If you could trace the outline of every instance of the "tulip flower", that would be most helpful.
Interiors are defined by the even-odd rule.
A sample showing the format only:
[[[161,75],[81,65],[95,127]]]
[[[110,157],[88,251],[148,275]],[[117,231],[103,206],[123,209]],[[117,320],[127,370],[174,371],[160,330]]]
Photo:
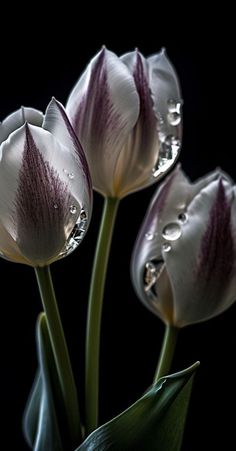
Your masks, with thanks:
[[[53,98],[47,109],[45,116],[39,111],[29,108],[22,108],[5,119],[0,126],[0,246],[1,255],[5,258],[15,262],[23,263],[33,266],[44,266],[68,254],[77,247],[85,233],[89,222],[91,206],[91,184],[87,164],[81,146],[73,131],[62,105]]]
[[[136,242],[132,258],[132,279],[137,294],[142,302],[168,325],[180,328],[195,323],[207,320],[219,314],[228,308],[236,300],[236,202],[235,197],[236,191],[230,178],[224,173],[218,170],[200,179],[195,183],[191,184],[181,169],[178,166],[159,188],[151,203]]]
[[[69,97],[66,108],[73,127],[85,150],[89,165],[94,188],[104,196],[121,199],[128,194],[153,184],[173,165],[179,153],[181,141],[181,101],[179,84],[173,67],[169,61],[164,50],[146,59],[142,55],[138,50],[124,55],[119,58],[104,47],[92,60],[72,91]]]
[[[145,59],[138,50],[119,57],[104,47],[92,60],[72,91],[67,102],[66,110],[75,131],[85,151],[91,174],[94,189],[105,197],[103,218],[101,224],[94,263],[88,308],[89,312],[87,329],[86,388],[87,433],[95,429],[98,423],[98,407],[99,343],[102,305],[108,258],[117,209],[120,199],[131,193],[153,184],[173,165],[180,151],[182,124],[181,119],[181,101],[179,85],[175,72],[164,51]]]

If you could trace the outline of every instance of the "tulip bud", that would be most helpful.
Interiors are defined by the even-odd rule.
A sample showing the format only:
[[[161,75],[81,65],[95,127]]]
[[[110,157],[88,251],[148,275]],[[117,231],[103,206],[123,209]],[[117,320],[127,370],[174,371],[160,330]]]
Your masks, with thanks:
[[[12,261],[23,263],[33,266],[43,266],[67,255],[75,249],[83,237],[87,229],[90,217],[91,205],[91,186],[89,173],[84,154],[61,104],[52,98],[44,118],[41,112],[28,108],[23,108],[15,112],[2,122],[0,126],[0,248],[1,256]]]
[[[164,50],[146,59],[137,51],[126,54],[119,58],[104,47],[92,60],[69,96],[66,109],[74,129],[85,150],[89,165],[94,188],[104,196],[122,198],[128,194],[153,184],[171,167],[176,160],[180,151],[182,126],[181,121],[181,102],[179,84],[173,67],[167,57]]]
[[[227,309],[236,300],[236,205],[235,196],[236,192],[229,177],[221,171],[216,171],[200,179],[192,185],[178,166],[158,189],[151,203],[139,233],[134,249],[132,259],[132,278],[135,289],[141,301],[167,324],[180,327],[210,319]]]

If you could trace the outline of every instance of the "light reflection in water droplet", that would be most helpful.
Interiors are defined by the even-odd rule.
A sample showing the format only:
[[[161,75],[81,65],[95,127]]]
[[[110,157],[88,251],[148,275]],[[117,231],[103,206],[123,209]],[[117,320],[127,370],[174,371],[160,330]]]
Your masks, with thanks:
[[[153,170],[153,176],[157,178],[159,174],[166,171],[173,163],[175,160],[179,152],[181,144],[179,139],[173,135],[169,135],[165,136],[166,135],[159,134],[161,139],[160,150],[156,167]]]
[[[170,112],[172,113],[168,113],[167,118],[170,125],[175,126],[179,125],[181,121],[181,117],[180,113],[176,112]]]
[[[87,215],[84,209],[82,209],[79,216],[77,221],[65,245],[60,254],[61,258],[68,255],[76,249],[82,240],[86,232],[87,228]]]
[[[77,210],[77,207],[75,205],[71,205],[70,208],[70,212],[72,215],[76,214]]]
[[[169,252],[171,249],[171,245],[168,243],[163,243],[162,248],[163,251],[165,252]]]
[[[187,214],[182,212],[182,214],[181,212],[178,216],[178,220],[183,224],[184,224],[186,223],[188,219],[188,215]]]
[[[164,260],[153,260],[155,261],[150,261],[146,263],[144,273],[144,289],[146,293],[151,294],[157,295],[154,285],[155,285],[158,279],[158,278],[163,270],[165,265],[163,261]]]
[[[162,235],[165,239],[169,241],[174,241],[181,237],[182,232],[181,228],[179,224],[174,222],[168,224],[163,228]]]

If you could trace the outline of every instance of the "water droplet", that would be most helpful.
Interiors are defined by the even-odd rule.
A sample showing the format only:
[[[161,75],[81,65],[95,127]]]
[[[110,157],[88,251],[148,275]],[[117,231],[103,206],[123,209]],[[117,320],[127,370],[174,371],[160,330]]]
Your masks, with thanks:
[[[169,99],[167,102],[167,106],[168,110],[167,118],[170,125],[175,126],[179,125],[181,121],[181,102],[177,101],[173,99]]]
[[[168,110],[169,112],[173,112],[176,111],[176,106],[177,102],[173,99],[169,99],[167,102]]]
[[[170,167],[177,156],[181,145],[180,140],[176,137],[172,135],[167,135],[167,136],[161,133],[160,132],[159,137],[161,142],[159,155],[156,167],[153,170],[153,176],[156,177],[161,173],[164,172]]]
[[[64,168],[63,171],[67,177],[71,180],[75,179],[74,178],[74,176],[73,172],[69,172],[68,170]]]
[[[55,208],[53,209],[58,209],[59,207],[57,203],[54,203],[53,207]]]
[[[181,121],[181,117],[180,112],[179,114],[176,110],[175,112],[168,113],[167,117],[168,119],[169,124],[173,126],[175,126],[179,125]]]
[[[180,115],[181,109],[181,101],[177,101],[174,99],[169,99],[167,102],[168,112],[172,113],[175,112],[179,113]]]
[[[78,246],[82,240],[86,232],[87,228],[87,216],[86,212],[82,209],[81,210],[80,215],[64,247],[60,254],[61,258],[68,255],[78,247]]]
[[[163,251],[165,252],[169,252],[171,249],[171,245],[168,243],[163,243],[162,248]]]
[[[163,116],[159,113],[157,113],[158,127],[160,127],[164,124],[164,120]]]
[[[82,209],[80,213],[80,216],[81,220],[86,220],[87,216],[85,210]]]
[[[180,210],[184,210],[186,207],[186,206],[185,202],[179,202],[181,203],[177,203],[176,208]]]
[[[167,240],[170,241],[174,241],[176,240],[181,236],[182,232],[180,225],[177,223],[168,223],[164,228],[162,232],[162,236]]]
[[[146,263],[144,273],[144,288],[145,292],[152,292],[152,294],[156,295],[156,290],[155,292],[154,286],[158,278],[163,270],[165,265],[163,261],[164,260],[153,260],[155,261],[150,261]]]
[[[179,148],[181,144],[179,139],[176,137],[172,135],[167,135],[165,139],[165,142],[166,146],[170,146],[171,148],[175,147]]]
[[[167,161],[168,160],[172,160],[174,154],[179,150],[180,144],[180,140],[175,137],[172,135],[167,135],[161,145],[159,157],[159,165],[164,165]]]
[[[77,207],[75,205],[71,205],[70,208],[70,212],[72,215],[76,214],[77,210]]]
[[[147,232],[145,235],[146,239],[149,241],[153,239],[154,238],[154,234],[150,232]]]
[[[178,216],[178,220],[183,224],[185,224],[187,222],[188,218],[187,214],[182,212],[182,214],[181,212]]]

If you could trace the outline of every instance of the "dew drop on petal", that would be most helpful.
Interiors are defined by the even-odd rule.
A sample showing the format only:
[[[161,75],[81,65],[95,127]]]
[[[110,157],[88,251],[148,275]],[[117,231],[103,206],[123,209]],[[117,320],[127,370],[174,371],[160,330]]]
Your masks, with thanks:
[[[146,293],[156,295],[156,292],[154,286],[158,279],[158,278],[163,270],[165,265],[163,261],[164,260],[154,260],[152,261],[148,261],[145,266],[144,275],[144,289]]]
[[[173,99],[168,99],[167,103],[168,111],[171,112],[175,112],[176,110],[176,106],[177,102]]]
[[[74,178],[74,174],[71,172],[69,173],[68,174],[68,178],[71,180],[75,179]]]
[[[70,208],[70,213],[73,215],[77,213],[77,207],[75,205],[71,205]]]
[[[162,248],[163,251],[165,252],[169,252],[171,249],[171,245],[168,243],[163,243]]]
[[[145,238],[149,241],[150,241],[154,238],[154,234],[152,232],[148,232],[145,234]]]
[[[162,234],[163,238],[164,238],[169,241],[174,241],[181,237],[182,232],[181,228],[179,224],[174,222],[166,225],[163,229]]]
[[[182,212],[182,214],[181,212],[178,216],[178,220],[183,224],[185,224],[187,222],[188,218],[187,214]]]
[[[57,203],[54,203],[53,205],[54,209],[58,209],[59,208]]]
[[[179,202],[178,204],[177,202],[176,208],[179,210],[184,210],[186,208],[186,204],[183,202]]]
[[[153,173],[154,177],[157,177],[160,173],[164,172],[171,166],[173,162],[176,158],[178,154],[180,147],[181,144],[179,139],[173,135],[167,135],[167,136],[161,133],[159,135],[161,143],[160,146],[160,150],[156,167],[153,169]]]
[[[86,232],[87,228],[87,215],[84,209],[81,209],[80,214],[76,223],[65,245],[60,254],[61,259],[62,258],[68,255],[76,249],[82,240]]]
[[[181,121],[181,114],[176,111],[174,112],[168,113],[167,118],[170,125],[175,126],[179,125]]]

